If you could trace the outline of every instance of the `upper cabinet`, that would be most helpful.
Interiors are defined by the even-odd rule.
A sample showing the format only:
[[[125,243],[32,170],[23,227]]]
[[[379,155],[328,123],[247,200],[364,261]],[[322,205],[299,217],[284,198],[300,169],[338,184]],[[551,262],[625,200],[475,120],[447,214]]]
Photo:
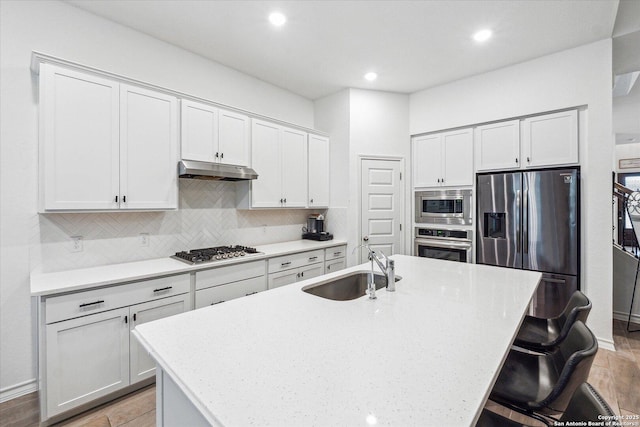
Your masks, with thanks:
[[[312,134],[308,134],[308,206],[313,208],[318,207],[329,207],[330,165],[329,161],[330,153],[329,138]]]
[[[41,64],[40,81],[40,211],[139,209],[177,209],[178,114],[176,98],[166,94],[124,84],[95,75],[48,64]]]
[[[473,185],[473,130],[470,128],[422,136],[413,138],[413,187],[469,186]]]
[[[563,112],[541,115],[519,120],[501,122],[476,127],[476,163],[478,171],[483,171],[528,168],[534,168],[577,164],[579,160],[578,155],[578,122],[576,109]]]
[[[246,166],[250,163],[249,148],[250,140],[249,135],[250,121],[248,116],[219,108],[209,104],[188,100],[182,100],[182,113],[181,122],[182,126],[181,151],[182,159],[210,162],[215,162]]]
[[[251,166],[258,174],[258,179],[251,182],[250,206],[254,208],[283,207],[307,207],[307,133],[289,128],[274,123],[252,119],[251,154],[252,159]]]

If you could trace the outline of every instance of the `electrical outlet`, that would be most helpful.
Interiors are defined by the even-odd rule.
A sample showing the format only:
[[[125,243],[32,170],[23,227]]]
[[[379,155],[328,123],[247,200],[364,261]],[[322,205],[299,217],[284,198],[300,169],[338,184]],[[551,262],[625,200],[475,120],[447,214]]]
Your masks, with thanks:
[[[71,252],[79,252],[83,251],[83,237],[81,236],[71,236]]]
[[[139,240],[140,246],[144,247],[148,247],[149,245],[149,234],[147,233],[140,233],[139,236]]]

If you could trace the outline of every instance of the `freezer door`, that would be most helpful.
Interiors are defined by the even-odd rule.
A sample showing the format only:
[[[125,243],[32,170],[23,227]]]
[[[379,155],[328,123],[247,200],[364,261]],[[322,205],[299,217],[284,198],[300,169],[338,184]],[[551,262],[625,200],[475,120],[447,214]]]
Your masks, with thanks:
[[[523,216],[522,238],[523,242],[523,268],[544,272],[576,276],[578,272],[578,177],[576,169],[553,170],[523,173],[523,196],[522,200]]]
[[[501,174],[477,175],[477,242],[476,263],[517,268],[522,268],[521,243],[521,231],[520,225],[522,193],[522,173],[507,173]]]
[[[572,276],[544,273],[530,306],[530,314],[537,317],[547,318],[556,317],[561,313],[566,306],[573,292],[578,289],[577,276]]]

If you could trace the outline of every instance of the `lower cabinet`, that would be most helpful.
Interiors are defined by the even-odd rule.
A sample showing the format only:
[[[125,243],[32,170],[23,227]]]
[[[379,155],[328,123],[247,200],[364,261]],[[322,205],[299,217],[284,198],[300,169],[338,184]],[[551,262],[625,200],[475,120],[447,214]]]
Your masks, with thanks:
[[[345,258],[341,258],[339,259],[335,259],[330,261],[326,261],[325,266],[325,272],[326,274],[344,269],[345,267],[346,269],[346,263]]]
[[[265,267],[265,260],[256,261],[201,271],[195,274],[196,280],[195,307],[196,309],[253,294],[266,290]]]
[[[330,248],[325,249],[325,274],[341,270],[346,268],[346,245]]]
[[[288,285],[300,281],[319,276],[325,273],[324,272],[323,263],[321,262],[309,266],[296,268],[290,270],[269,274],[268,285],[268,289],[273,289],[278,287]]]
[[[137,325],[191,310],[190,285],[190,276],[186,274],[53,297],[43,300],[43,320],[41,342],[41,360],[40,367],[42,371],[41,398],[41,418],[45,420],[151,377],[155,376],[155,362],[139,344],[131,332]]]
[[[303,280],[324,274],[324,249],[295,253],[269,259],[268,264],[268,288],[271,289],[290,284]]]

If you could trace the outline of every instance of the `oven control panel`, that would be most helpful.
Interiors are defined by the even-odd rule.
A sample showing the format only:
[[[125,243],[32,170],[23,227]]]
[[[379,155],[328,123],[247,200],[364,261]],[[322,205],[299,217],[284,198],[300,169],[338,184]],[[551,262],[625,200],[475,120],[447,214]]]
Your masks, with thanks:
[[[443,229],[421,228],[416,228],[416,237],[434,237],[454,239],[470,239],[470,231],[466,230],[453,230]]]

